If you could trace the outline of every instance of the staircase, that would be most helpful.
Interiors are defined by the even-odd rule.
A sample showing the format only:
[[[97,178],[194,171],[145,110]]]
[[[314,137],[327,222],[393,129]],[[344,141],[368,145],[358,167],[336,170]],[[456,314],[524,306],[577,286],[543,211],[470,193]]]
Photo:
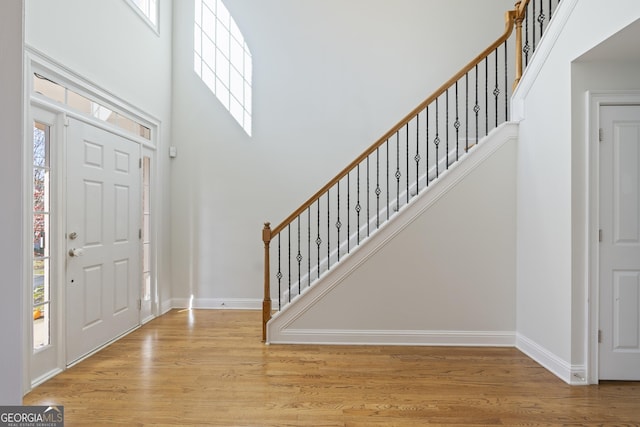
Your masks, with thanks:
[[[500,191],[505,196],[494,201],[508,209],[511,187],[503,188],[502,182],[516,179],[508,160],[513,157],[518,126],[508,123],[510,95],[559,2],[531,0],[517,3],[515,9],[505,13],[505,31],[498,39],[398,123],[283,221],[273,228],[267,222],[262,232],[265,251],[263,322],[263,340],[268,342],[379,343],[399,344],[456,342],[456,322],[429,330],[448,330],[447,334],[417,332],[415,322],[395,321],[412,316],[394,316],[388,308],[398,294],[421,303],[412,309],[404,303],[402,310],[420,312],[428,308],[437,326],[438,308],[447,306],[443,300],[432,297],[447,284],[447,295],[455,294],[455,284],[468,283],[479,273],[499,260],[487,259],[481,242],[492,237],[477,235],[465,226],[478,222],[480,214],[500,230],[501,224],[487,203],[467,204],[474,194],[463,181],[475,173],[475,193]],[[399,236],[410,239],[416,235],[420,238],[408,247],[429,247],[425,252],[417,251],[432,261],[445,253],[454,253],[454,259],[480,258],[480,262],[454,263],[449,255],[442,261],[448,270],[467,272],[442,278],[437,270],[428,281],[429,270],[419,276],[403,277],[405,262],[423,263],[420,257],[413,258],[403,251],[400,257],[375,255],[394,245]],[[464,344],[513,345],[512,333],[495,333],[491,313],[494,302],[488,301],[477,315],[489,321],[463,339]],[[460,198],[455,204],[462,216],[450,222],[438,213],[439,205]],[[460,299],[482,301],[492,293],[482,289],[470,293],[468,287],[460,287]],[[358,277],[358,266],[368,262],[381,267],[375,277]],[[320,329],[306,327],[310,319],[322,319]],[[352,304],[358,304],[359,319],[348,316]],[[368,286],[386,276],[387,286]],[[443,241],[452,244],[451,251],[442,250]],[[515,28],[515,47],[508,47]],[[503,282],[504,278],[495,277],[489,281]],[[424,215],[434,217],[422,224]],[[509,318],[510,313],[502,313],[500,319]],[[446,235],[434,240],[443,229]],[[494,331],[487,337],[483,329]],[[505,253],[512,249],[505,243]],[[513,60],[508,52],[515,50]]]

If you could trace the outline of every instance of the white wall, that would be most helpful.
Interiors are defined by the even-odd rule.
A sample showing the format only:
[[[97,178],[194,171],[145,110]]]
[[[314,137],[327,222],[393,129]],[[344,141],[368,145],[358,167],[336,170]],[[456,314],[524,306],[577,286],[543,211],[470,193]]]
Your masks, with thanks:
[[[174,140],[179,152],[174,164],[172,225],[174,295],[178,304],[185,304],[191,295],[202,305],[241,305],[258,307],[262,296],[262,253],[261,231],[264,221],[280,222],[367,147],[504,31],[504,12],[513,6],[513,1],[437,0],[348,0],[299,1],[295,0],[226,0],[226,4],[244,34],[253,56],[253,136],[249,139],[193,71],[193,2],[174,2]]]
[[[160,121],[161,125],[158,147],[158,165],[161,179],[154,218],[158,224],[158,275],[160,299],[170,300],[170,225],[168,213],[170,209],[170,165],[166,149],[170,145],[171,87],[171,66],[172,0],[160,0],[160,35],[156,34],[124,0],[25,0],[26,23],[25,34],[26,44],[48,56],[58,63],[104,90]]]
[[[23,355],[24,351],[23,334],[23,298],[22,275],[23,255],[22,233],[23,203],[21,183],[23,179],[22,155],[23,137],[22,119],[23,115],[22,71],[23,45],[23,5],[21,0],[0,1],[0,143],[2,147],[2,154],[0,158],[0,198],[2,205],[0,212],[0,263],[2,296],[0,300],[0,353],[0,405],[18,405],[22,404],[23,386]]]
[[[437,181],[379,231],[364,245],[357,248],[341,263],[333,274],[315,285],[314,289],[301,295],[301,302],[279,314],[269,326],[269,342],[314,342],[474,345],[514,345],[516,315],[515,308],[515,210],[517,126],[504,126]]]
[[[584,203],[584,135],[574,131],[582,125],[574,120],[585,110],[580,102],[574,101],[578,95],[572,87],[572,61],[640,16],[640,3],[630,0],[618,0],[605,3],[597,0],[563,1],[559,7],[573,8],[565,26],[546,57],[537,57],[538,65],[545,63],[536,75],[527,71],[515,96],[517,103],[523,101],[524,120],[521,122],[518,159],[518,181],[517,330],[527,348],[556,368],[556,373],[564,379],[570,381],[571,372],[584,369],[585,290],[586,286],[584,254],[586,250],[584,239],[585,210]]]

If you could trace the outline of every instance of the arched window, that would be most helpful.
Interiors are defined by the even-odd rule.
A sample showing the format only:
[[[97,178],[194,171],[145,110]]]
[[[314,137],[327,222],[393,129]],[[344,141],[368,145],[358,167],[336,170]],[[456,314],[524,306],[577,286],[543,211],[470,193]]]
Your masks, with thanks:
[[[194,51],[194,69],[197,74],[242,127],[249,136],[251,136],[252,59],[250,51],[238,26],[221,0],[195,0]]]

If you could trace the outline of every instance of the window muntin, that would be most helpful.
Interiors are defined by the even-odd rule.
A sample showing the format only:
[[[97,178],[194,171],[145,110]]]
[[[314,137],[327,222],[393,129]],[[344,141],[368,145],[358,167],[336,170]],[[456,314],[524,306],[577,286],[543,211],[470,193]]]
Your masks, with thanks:
[[[248,46],[238,26],[221,0],[195,0],[194,35],[194,70],[207,86],[250,137],[252,132],[252,57]]]

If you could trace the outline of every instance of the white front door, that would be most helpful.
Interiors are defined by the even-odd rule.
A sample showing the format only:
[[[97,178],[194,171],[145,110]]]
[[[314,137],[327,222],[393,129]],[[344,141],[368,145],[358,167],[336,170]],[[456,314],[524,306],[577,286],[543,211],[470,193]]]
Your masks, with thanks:
[[[66,281],[66,331],[67,365],[74,362],[135,327],[139,325],[139,312],[141,239],[140,241],[141,203],[140,148],[138,144],[99,128],[71,118],[67,132],[66,229],[65,233],[67,262]]]
[[[599,324],[601,340],[599,347],[599,380],[640,380],[640,167],[640,106],[603,106],[600,110],[600,126],[602,130],[599,158],[600,162],[599,181],[600,194],[599,209],[601,236],[599,248],[599,269],[600,303]]]

